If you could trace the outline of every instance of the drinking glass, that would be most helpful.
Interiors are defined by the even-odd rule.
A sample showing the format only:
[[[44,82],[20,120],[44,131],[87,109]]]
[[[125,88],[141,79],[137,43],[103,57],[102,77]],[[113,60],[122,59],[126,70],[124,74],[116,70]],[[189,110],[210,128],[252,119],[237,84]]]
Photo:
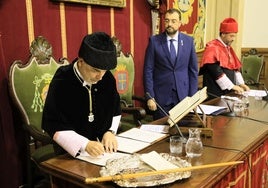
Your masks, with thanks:
[[[179,136],[171,136],[170,139],[170,153],[173,154],[178,154],[182,153],[183,142],[181,137]]]

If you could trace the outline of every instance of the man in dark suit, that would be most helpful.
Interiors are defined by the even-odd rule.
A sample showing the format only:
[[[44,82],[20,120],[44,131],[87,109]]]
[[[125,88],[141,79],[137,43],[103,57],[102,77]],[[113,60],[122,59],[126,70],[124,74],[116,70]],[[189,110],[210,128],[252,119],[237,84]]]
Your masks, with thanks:
[[[157,108],[155,101],[167,112],[178,103],[186,97],[194,95],[197,91],[198,87],[198,63],[194,45],[193,38],[178,31],[181,25],[181,13],[176,9],[169,9],[165,14],[165,18],[164,22],[166,31],[158,35],[152,36],[149,39],[149,43],[146,50],[144,68],[144,87],[145,93],[149,93],[152,98],[148,98],[147,105],[150,110],[154,111],[154,119],[158,119],[166,115],[161,110]]]

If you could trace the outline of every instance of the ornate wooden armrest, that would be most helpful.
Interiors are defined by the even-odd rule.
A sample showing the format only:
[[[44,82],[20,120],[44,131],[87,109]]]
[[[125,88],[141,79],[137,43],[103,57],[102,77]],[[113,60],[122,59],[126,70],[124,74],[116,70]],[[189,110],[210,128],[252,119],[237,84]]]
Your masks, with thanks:
[[[123,107],[122,110],[123,114],[124,113],[132,114],[134,118],[135,121],[139,120],[139,121],[145,117],[146,116],[146,112],[144,108],[140,107]]]
[[[23,126],[30,135],[36,140],[37,140],[43,144],[41,145],[51,144],[53,141],[51,137],[45,132],[42,132],[36,128],[35,127],[34,125],[23,124]]]
[[[147,100],[144,96],[140,96],[134,95],[133,94],[132,99],[138,101],[142,103],[142,107],[145,109],[146,113],[146,115],[152,115],[153,113],[154,112],[150,110],[147,105]]]
[[[145,97],[141,96],[139,96],[133,95],[132,98],[134,100],[136,100],[145,104],[147,103],[145,102],[147,102]]]

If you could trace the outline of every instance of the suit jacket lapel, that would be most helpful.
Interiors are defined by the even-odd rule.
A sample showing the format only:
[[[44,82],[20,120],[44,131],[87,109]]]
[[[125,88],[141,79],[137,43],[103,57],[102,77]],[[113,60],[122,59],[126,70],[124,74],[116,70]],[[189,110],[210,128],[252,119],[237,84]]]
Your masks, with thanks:
[[[163,50],[169,61],[170,65],[174,66],[173,65],[175,64],[171,61],[170,54],[167,41],[166,33],[164,33],[166,32],[162,33],[161,39],[161,43]]]
[[[181,33],[179,33],[177,41],[178,43],[178,48],[176,61],[175,66],[178,62],[179,58],[181,54],[181,50],[183,45],[183,39],[181,37]]]

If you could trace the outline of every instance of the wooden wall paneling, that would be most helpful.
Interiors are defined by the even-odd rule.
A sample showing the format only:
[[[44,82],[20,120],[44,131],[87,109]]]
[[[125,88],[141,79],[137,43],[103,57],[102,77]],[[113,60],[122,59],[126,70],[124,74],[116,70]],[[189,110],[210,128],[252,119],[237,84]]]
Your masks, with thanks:
[[[200,65],[203,54],[203,51],[199,51],[201,52],[197,52],[198,64],[198,69],[200,69]],[[200,90],[203,86],[203,75],[199,75],[198,78],[198,87]]]

